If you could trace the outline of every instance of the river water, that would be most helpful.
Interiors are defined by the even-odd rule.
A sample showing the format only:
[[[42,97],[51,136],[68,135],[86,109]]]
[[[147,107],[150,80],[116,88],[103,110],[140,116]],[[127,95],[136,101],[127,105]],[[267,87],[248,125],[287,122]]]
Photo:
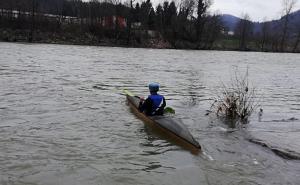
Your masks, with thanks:
[[[58,45],[0,43],[0,185],[101,185],[132,184],[188,185],[207,184],[213,185],[254,184],[300,184],[300,147],[300,54],[288,54],[206,51],[162,50]],[[196,155],[159,134],[152,128],[146,125],[131,112],[121,90],[126,88],[140,95],[147,96],[147,84],[153,81],[161,82],[161,94],[166,96],[168,105],[176,109],[176,117],[182,120],[202,146],[203,152]],[[249,81],[258,89],[263,116],[259,122],[256,111],[247,125],[232,129],[222,121],[213,116],[205,116],[212,99],[223,83],[229,83],[235,68],[243,72],[248,68],[249,72]]]

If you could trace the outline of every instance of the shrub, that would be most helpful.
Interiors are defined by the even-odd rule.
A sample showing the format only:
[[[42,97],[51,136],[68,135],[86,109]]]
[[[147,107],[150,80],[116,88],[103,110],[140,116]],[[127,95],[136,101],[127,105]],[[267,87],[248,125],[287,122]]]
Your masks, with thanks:
[[[211,106],[211,111],[215,113],[217,116],[233,120],[239,120],[243,123],[248,123],[248,119],[258,106],[257,92],[255,88],[249,85],[248,74],[248,68],[246,74],[241,76],[237,69],[228,87],[223,82],[221,92],[218,93]]]

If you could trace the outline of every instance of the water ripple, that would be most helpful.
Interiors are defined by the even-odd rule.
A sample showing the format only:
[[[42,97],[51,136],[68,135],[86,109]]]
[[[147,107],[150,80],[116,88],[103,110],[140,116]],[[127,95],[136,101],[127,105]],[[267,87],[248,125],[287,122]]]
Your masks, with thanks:
[[[299,163],[292,160],[287,161],[281,157],[295,158],[300,151],[299,140],[299,99],[300,95],[299,55],[285,54],[206,51],[154,50],[144,49],[33,44],[0,43],[0,102],[0,184],[89,184],[93,185],[106,184],[269,184],[298,184],[300,171]],[[231,129],[221,121],[211,116],[205,116],[210,106],[210,101],[222,87],[219,82],[229,82],[233,66],[249,70],[249,79],[260,88],[261,105],[265,111],[261,122],[257,121],[256,114],[252,117],[249,125],[239,128]],[[146,125],[131,112],[126,102],[122,90],[127,89],[138,95],[148,96],[147,84],[153,81],[159,82],[161,86],[161,93],[166,96],[168,106],[176,109],[176,117],[182,119],[191,132],[203,147],[203,153],[195,155],[171,139],[154,129]],[[248,134],[262,143],[268,143],[270,150],[248,142]]]

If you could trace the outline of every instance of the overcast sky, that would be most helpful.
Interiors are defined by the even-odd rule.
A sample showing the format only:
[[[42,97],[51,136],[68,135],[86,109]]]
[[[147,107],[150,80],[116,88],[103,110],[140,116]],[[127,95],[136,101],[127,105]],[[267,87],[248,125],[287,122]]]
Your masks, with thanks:
[[[282,0],[212,0],[213,2],[212,6],[209,11],[213,12],[218,11],[223,14],[230,14],[239,17],[241,17],[243,14],[248,13],[252,21],[263,21],[265,17],[268,20],[279,19],[281,16],[282,4]],[[166,0],[150,0],[152,1],[155,7],[158,3],[162,3]],[[298,1],[294,9],[294,11],[300,9],[300,0],[296,0]],[[140,2],[145,1],[147,0],[135,0],[135,2]],[[181,0],[175,0],[178,4]],[[128,0],[120,0],[123,1],[130,1]],[[88,0],[82,0],[85,1],[90,1]],[[171,1],[173,0],[168,0]]]
[[[240,17],[244,13],[248,13],[253,21],[262,21],[266,16],[267,20],[277,19],[280,18],[281,14],[282,6],[281,8],[282,2],[282,0],[213,0],[213,4],[211,8],[212,12],[213,11],[219,10],[221,13],[226,14],[231,14]],[[298,2],[294,10],[296,10],[300,9],[300,0],[298,0]]]

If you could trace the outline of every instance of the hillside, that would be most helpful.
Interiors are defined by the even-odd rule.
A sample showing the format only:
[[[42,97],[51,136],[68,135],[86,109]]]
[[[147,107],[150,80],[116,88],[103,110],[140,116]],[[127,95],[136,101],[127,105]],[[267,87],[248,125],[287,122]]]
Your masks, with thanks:
[[[230,31],[234,31],[236,25],[241,19],[241,18],[231,15],[227,14],[223,14],[221,17],[225,27]],[[300,27],[300,10],[299,10],[290,14],[290,19],[289,26],[292,32],[295,30],[295,27]],[[283,17],[280,19],[266,22],[271,24],[271,27],[276,28],[285,17]],[[259,23],[257,22],[253,22],[254,24],[254,32],[260,32],[262,26],[264,22]]]
[[[223,14],[221,17],[221,19],[224,25],[228,30],[229,31],[234,31],[236,25],[241,19],[235,16],[227,14]]]

